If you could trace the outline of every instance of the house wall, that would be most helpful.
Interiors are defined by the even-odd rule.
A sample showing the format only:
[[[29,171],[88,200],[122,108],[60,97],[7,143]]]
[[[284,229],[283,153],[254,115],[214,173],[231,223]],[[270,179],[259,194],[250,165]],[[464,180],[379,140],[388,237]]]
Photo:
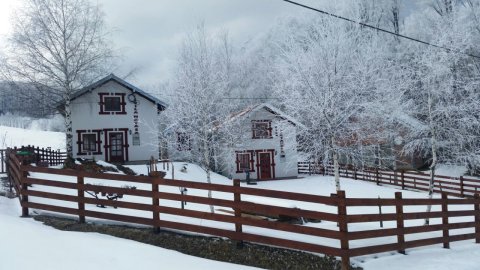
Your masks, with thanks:
[[[105,133],[104,129],[127,129],[128,157],[128,161],[147,160],[152,156],[158,159],[157,114],[157,108],[155,104],[135,93],[138,104],[137,106],[139,119],[138,124],[138,128],[140,136],[140,145],[133,145],[132,136],[134,132],[134,104],[128,100],[128,95],[133,92],[114,81],[110,81],[105,84],[73,100],[71,106],[72,110],[73,144],[73,151],[74,157],[90,158],[94,158],[98,160],[105,160]],[[100,137],[102,154],[90,154],[78,156],[77,130],[100,130],[101,128],[102,132]],[[99,114],[100,110],[100,98],[98,94],[103,92],[110,93],[126,93],[125,99],[126,103],[125,108],[126,114],[103,115]]]
[[[220,156],[219,161],[222,165],[223,173],[229,177],[236,179],[246,179],[246,173],[237,173],[236,162],[236,151],[261,150],[273,150],[275,167],[275,178],[298,177],[298,156],[297,151],[296,128],[293,124],[282,119],[268,111],[262,109],[251,113],[240,122],[241,128],[237,129],[243,132],[241,142],[232,147],[227,148],[226,154]],[[272,120],[272,138],[256,139],[252,139],[252,120]],[[253,154],[254,164],[254,172],[250,172],[250,179],[258,179],[257,155]],[[283,136],[285,157],[281,157],[281,148],[280,143],[281,133]]]

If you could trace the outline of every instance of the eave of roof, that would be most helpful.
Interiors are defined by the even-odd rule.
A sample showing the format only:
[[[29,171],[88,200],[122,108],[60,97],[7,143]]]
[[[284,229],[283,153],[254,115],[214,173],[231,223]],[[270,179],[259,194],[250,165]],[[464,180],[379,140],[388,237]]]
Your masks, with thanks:
[[[295,126],[302,128],[305,128],[305,126],[297,120],[283,113],[282,111],[267,103],[261,103],[263,104],[258,104],[251,107],[249,107],[239,112],[232,114],[229,121],[233,121],[237,118],[246,116],[253,112],[257,111],[261,109],[264,109],[273,114],[291,123]]]
[[[81,96],[86,93],[90,92],[97,88],[102,86],[110,81],[114,81],[135,93],[136,93],[153,103],[161,110],[165,109],[168,105],[168,104],[153,96],[137,87],[136,87],[122,79],[113,74],[111,74],[90,85],[76,92],[72,95],[71,100],[73,100]]]

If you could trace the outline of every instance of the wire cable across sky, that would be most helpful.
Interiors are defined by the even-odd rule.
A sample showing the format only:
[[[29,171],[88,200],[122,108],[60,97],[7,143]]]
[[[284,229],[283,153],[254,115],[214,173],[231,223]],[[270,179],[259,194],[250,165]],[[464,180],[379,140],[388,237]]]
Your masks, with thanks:
[[[326,15],[339,19],[360,25],[364,27],[368,28],[389,34],[405,39],[415,42],[445,50],[449,52],[452,52],[465,55],[479,59],[480,59],[480,56],[464,52],[460,50],[455,48],[451,48],[439,45],[424,41],[414,38],[393,32],[385,29],[379,28],[374,26],[341,16],[328,12],[306,5],[294,1],[288,0],[280,0],[303,8],[304,8]]]

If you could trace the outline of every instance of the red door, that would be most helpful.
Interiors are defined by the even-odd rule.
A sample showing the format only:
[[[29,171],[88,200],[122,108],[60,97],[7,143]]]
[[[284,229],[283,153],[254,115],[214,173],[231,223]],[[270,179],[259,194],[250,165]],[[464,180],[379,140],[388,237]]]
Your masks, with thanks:
[[[269,153],[261,153],[259,154],[260,172],[260,179],[270,179],[272,178],[271,171],[271,154]]]
[[[116,132],[114,133],[109,133],[110,151],[110,162],[124,162],[124,150],[123,143],[124,139],[123,137],[123,133]]]

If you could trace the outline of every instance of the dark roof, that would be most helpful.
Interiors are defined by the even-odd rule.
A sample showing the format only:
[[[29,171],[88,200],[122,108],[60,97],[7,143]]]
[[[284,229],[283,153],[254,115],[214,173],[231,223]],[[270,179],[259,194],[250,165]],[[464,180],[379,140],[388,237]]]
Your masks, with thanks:
[[[111,81],[114,81],[135,93],[141,96],[155,104],[159,110],[164,110],[168,105],[164,102],[142,90],[136,87],[122,79],[113,74],[110,74],[104,78],[76,92],[72,95],[71,100],[73,100],[82,95],[88,92],[90,92],[99,87]]]

